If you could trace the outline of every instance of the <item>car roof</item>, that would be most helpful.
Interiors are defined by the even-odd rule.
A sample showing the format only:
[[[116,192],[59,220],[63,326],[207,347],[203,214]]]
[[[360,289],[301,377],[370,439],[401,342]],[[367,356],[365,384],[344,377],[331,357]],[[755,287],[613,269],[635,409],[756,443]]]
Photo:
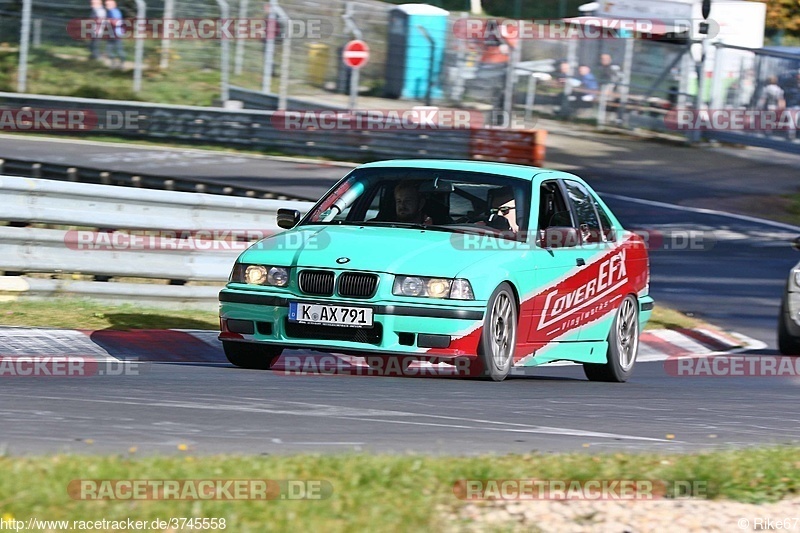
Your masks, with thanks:
[[[522,165],[485,161],[463,160],[419,159],[398,159],[372,162],[360,166],[359,168],[406,168],[411,167],[416,168],[479,172],[501,175],[528,180],[532,180],[538,174],[556,172],[551,169]]]

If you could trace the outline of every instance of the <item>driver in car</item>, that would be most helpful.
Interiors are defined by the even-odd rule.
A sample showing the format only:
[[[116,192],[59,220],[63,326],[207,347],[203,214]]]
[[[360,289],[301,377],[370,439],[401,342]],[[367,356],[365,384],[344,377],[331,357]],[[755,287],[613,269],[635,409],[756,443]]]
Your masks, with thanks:
[[[425,204],[425,200],[418,190],[418,184],[412,181],[405,180],[397,184],[394,190],[396,221],[408,223],[417,223],[432,224],[431,218],[425,215],[424,210]]]

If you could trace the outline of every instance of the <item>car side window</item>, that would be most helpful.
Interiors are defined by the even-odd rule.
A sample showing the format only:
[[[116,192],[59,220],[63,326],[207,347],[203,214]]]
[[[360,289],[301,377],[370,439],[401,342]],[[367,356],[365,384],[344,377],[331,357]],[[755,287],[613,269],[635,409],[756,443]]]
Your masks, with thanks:
[[[541,183],[540,191],[540,195],[538,219],[538,230],[543,231],[549,227],[560,227],[564,226],[569,227],[573,226],[571,214],[560,189],[555,181]]]
[[[603,235],[606,241],[614,241],[616,238],[613,226],[607,213],[603,206],[599,203],[593,194],[591,198],[601,223],[602,227]]]
[[[564,181],[570,201],[574,208],[577,216],[578,228],[584,243],[592,243],[605,242],[605,236],[595,206],[595,201],[587,189],[581,184],[577,182],[569,180]]]

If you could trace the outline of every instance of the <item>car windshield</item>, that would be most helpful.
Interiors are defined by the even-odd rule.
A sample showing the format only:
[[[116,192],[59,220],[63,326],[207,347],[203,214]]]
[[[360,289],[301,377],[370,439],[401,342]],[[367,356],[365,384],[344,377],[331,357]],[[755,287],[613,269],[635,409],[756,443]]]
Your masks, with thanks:
[[[304,219],[302,224],[363,225],[402,227],[424,227],[436,230],[455,232],[478,232],[515,238],[527,232],[531,185],[529,181],[495,174],[436,169],[402,168],[365,168],[355,170],[324,196]]]

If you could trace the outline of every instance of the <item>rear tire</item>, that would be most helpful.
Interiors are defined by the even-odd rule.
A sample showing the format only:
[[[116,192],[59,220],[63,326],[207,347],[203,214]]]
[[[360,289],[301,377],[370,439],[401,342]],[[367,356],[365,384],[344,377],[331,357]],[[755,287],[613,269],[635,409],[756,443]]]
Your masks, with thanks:
[[[502,381],[508,376],[512,367],[517,335],[517,309],[515,297],[509,284],[504,282],[497,287],[488,301],[486,314],[484,320],[483,330],[479,344],[479,354],[483,369],[483,376],[494,381]]]
[[[223,347],[226,357],[231,364],[240,368],[251,369],[266,370],[271,369],[282,353],[284,348],[245,342],[222,341]]]
[[[614,382],[626,382],[632,374],[638,351],[639,332],[638,309],[638,299],[632,295],[628,295],[624,299],[615,316],[608,339],[607,362],[602,364],[584,363],[583,366],[585,375],[591,381]]]
[[[786,304],[785,299],[782,301],[778,323],[778,346],[780,354],[795,356],[800,355],[800,339],[790,333],[786,321],[791,319],[786,316]]]

